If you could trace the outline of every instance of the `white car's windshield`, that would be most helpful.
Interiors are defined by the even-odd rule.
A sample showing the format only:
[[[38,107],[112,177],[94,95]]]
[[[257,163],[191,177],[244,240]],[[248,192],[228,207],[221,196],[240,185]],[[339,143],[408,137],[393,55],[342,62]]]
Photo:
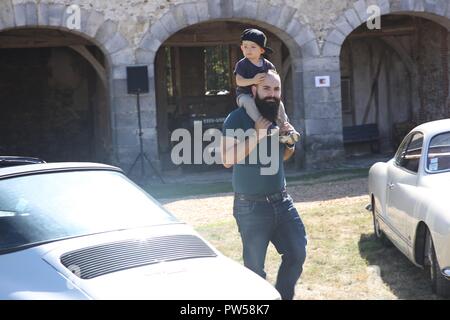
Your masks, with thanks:
[[[120,173],[111,171],[77,171],[53,173],[38,174],[0,180],[0,253],[25,246],[59,239],[109,231],[155,225],[176,222],[176,218],[166,211],[151,197]]]
[[[432,138],[429,145],[427,161],[427,169],[431,172],[445,171],[450,169],[450,132],[445,132],[447,133],[442,133],[437,135]]]

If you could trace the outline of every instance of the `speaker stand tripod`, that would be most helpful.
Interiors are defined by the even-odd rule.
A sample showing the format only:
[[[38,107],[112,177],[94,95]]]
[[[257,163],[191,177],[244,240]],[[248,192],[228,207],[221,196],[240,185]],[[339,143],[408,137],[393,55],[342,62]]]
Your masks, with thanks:
[[[128,171],[128,175],[130,176],[135,166],[138,162],[140,159],[141,167],[141,177],[145,177],[146,169],[145,163],[146,161],[152,170],[158,177],[162,183],[165,183],[163,179],[153,165],[151,161],[143,149],[143,137],[142,139],[143,134],[141,122],[141,118],[140,101],[139,91],[137,91],[137,109],[138,119],[139,133],[138,131],[140,146],[140,151],[129,170]]]

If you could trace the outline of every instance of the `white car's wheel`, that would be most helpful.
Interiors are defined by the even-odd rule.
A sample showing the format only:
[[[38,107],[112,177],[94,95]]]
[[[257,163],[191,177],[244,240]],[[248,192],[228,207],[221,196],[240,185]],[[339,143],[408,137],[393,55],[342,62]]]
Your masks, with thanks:
[[[430,277],[431,281],[431,285],[433,292],[440,296],[448,298],[450,297],[450,280],[448,280],[442,275],[439,264],[437,259],[435,250],[432,238],[429,231],[427,233],[427,238],[426,243],[428,247],[427,250],[428,253],[427,258],[427,264],[429,267]]]
[[[381,229],[378,218],[377,219],[375,207],[375,203],[376,202],[372,201],[372,209],[373,223],[374,233],[377,240],[385,246],[389,246],[392,244]]]

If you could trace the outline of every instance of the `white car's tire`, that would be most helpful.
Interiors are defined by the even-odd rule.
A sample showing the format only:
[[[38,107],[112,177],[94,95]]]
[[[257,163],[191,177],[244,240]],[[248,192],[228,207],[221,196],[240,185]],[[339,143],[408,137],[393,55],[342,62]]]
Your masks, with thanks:
[[[435,250],[432,238],[428,230],[427,235],[427,242],[426,242],[428,246],[427,250],[428,254],[427,260],[429,268],[430,276],[432,291],[438,295],[442,297],[449,298],[450,296],[450,280],[448,280],[442,275],[439,264],[437,259]]]

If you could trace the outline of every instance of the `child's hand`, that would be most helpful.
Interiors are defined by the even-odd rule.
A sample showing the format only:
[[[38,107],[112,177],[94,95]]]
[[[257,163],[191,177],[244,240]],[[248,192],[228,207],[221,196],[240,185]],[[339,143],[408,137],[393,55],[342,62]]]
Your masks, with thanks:
[[[262,83],[265,79],[266,74],[264,73],[260,73],[256,74],[253,78],[253,83],[257,85],[258,84]]]
[[[288,122],[284,122],[284,123],[280,128],[280,134],[285,134],[291,131],[293,131],[296,129]]]

